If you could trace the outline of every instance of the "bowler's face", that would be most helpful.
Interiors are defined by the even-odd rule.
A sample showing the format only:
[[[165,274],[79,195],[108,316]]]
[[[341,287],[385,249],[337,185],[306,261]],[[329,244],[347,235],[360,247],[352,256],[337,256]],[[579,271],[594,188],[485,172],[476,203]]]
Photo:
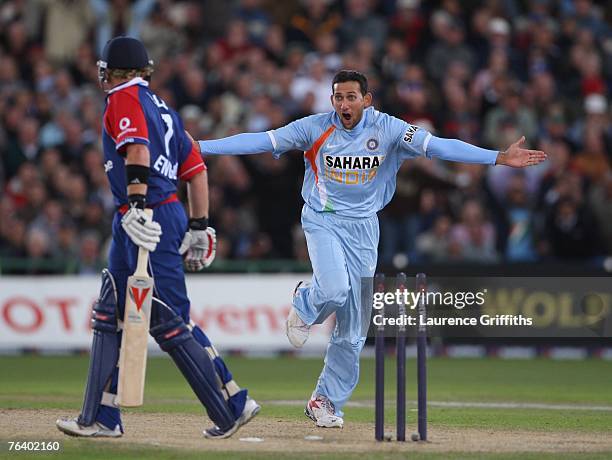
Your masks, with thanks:
[[[351,129],[357,125],[362,118],[364,109],[371,104],[371,94],[362,95],[358,81],[349,81],[334,84],[331,99],[335,112],[337,113],[345,129]]]

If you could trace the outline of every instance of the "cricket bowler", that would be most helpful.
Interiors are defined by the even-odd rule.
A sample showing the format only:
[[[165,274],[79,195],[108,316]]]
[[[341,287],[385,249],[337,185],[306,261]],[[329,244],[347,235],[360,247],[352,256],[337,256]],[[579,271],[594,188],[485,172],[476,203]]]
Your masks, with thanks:
[[[216,239],[215,230],[208,226],[208,199],[207,170],[196,144],[184,130],[182,121],[177,113],[147,87],[153,68],[145,47],[135,38],[121,36],[108,41],[98,65],[100,84],[107,93],[103,124],[104,165],[111,187],[117,209],[113,220],[108,269],[103,270],[100,295],[93,307],[92,321],[93,337],[89,371],[82,409],[78,417],[57,420],[57,427],[67,435],[87,437],[120,437],[124,431],[119,408],[116,403],[119,349],[121,345],[120,321],[123,317],[127,278],[134,272],[139,246],[150,252],[148,271],[154,282],[150,333],[162,349],[169,354],[216,425],[203,431],[205,438],[217,439],[229,437],[258,413],[261,407],[240,388],[204,332],[189,319],[190,302],[187,296],[183,264],[192,272],[207,266],[214,260]],[[187,182],[189,218],[176,194],[178,180]],[[152,219],[145,211],[146,207],[153,211]]]
[[[361,279],[373,277],[376,268],[379,233],[377,214],[391,199],[395,191],[397,171],[404,160],[417,157],[438,158],[450,161],[519,167],[535,165],[546,159],[544,152],[522,148],[523,137],[503,152],[483,149],[455,139],[440,138],[419,127],[374,109],[366,76],[356,71],[342,70],[333,79],[331,96],[332,112],[312,115],[267,132],[241,134],[217,140],[199,141],[202,154],[252,154],[270,152],[277,158],[285,152],[296,149],[304,151],[305,174],[302,190],[304,202],[301,218],[313,271],[311,282],[298,284],[293,294],[291,310],[286,323],[287,338],[294,347],[301,347],[306,342],[311,325],[321,323],[333,312],[336,316],[336,324],[326,351],[324,366],[304,413],[319,427],[343,427],[343,408],[358,383],[359,375],[359,357],[366,339],[362,324],[370,318],[369,308],[361,308]]]

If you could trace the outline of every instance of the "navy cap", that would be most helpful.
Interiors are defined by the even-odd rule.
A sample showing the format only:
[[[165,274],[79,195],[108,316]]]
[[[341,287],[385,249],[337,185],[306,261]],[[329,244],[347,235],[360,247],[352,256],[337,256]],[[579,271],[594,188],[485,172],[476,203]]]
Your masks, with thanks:
[[[123,36],[119,36],[112,39],[106,44],[102,53],[101,61],[107,65],[103,66],[108,69],[141,69],[153,63],[149,59],[146,49],[140,40],[132,37]]]

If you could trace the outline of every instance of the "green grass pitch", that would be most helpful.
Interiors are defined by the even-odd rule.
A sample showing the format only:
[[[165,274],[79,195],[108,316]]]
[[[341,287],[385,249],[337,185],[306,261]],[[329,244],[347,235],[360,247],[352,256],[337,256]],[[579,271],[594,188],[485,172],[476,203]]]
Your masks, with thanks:
[[[589,433],[610,439],[612,432],[612,363],[601,360],[559,361],[539,359],[531,360],[461,359],[433,358],[428,361],[428,388],[430,432],[435,433],[436,428],[460,429],[554,431],[566,432],[569,438],[576,433]],[[88,356],[1,356],[0,361],[0,409],[62,409],[67,415],[77,414],[80,407],[88,363]],[[311,393],[322,364],[322,359],[260,358],[229,357],[226,361],[239,384],[248,387],[252,396],[263,403],[262,418],[277,421],[303,421],[303,403]],[[143,413],[169,413],[169,419],[185,414],[201,414],[202,409],[171,361],[164,358],[151,358],[148,363],[145,405],[136,410]],[[161,458],[203,458],[201,451],[168,449],[163,447],[117,445],[96,443],[96,449],[83,450],[83,441],[60,437],[64,442],[64,451],[58,454],[44,454],[50,458]],[[373,424],[374,364],[373,359],[362,359],[360,381],[345,415],[346,430],[350,430],[351,424]],[[501,459],[612,458],[612,452],[568,453],[476,453],[462,454],[459,447],[454,454],[430,452],[411,452],[410,458],[490,458]],[[415,428],[416,370],[414,359],[407,362],[408,408],[408,433]],[[395,368],[393,358],[388,358],[386,365],[386,421],[390,426],[395,419],[393,403],[395,396]],[[275,458],[368,458],[362,454],[343,453],[323,454],[293,453],[289,450]],[[218,452],[206,452],[205,458],[271,458],[266,452]],[[29,454],[7,452],[5,446],[0,451],[0,458],[28,458]],[[516,403],[517,407],[497,407],[493,404],[480,407],[473,403]],[[380,452],[374,458],[392,458],[395,454],[391,452]],[[445,403],[463,403],[460,407]],[[41,458],[39,454],[31,454],[31,458]],[[591,411],[583,406],[597,406]],[[2,424],[10,424],[11,420],[2,420]]]

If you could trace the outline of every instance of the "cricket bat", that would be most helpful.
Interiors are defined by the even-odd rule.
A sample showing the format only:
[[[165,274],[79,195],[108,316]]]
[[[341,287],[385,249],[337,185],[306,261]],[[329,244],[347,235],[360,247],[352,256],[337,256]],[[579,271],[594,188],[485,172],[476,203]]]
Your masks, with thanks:
[[[118,406],[127,407],[134,407],[141,406],[143,401],[147,356],[147,346],[149,333],[151,308],[153,291],[153,279],[149,275],[147,270],[149,255],[147,250],[139,247],[138,252],[137,267],[133,275],[128,278],[126,290],[122,340],[119,359],[118,389],[115,402]],[[144,211],[152,215],[152,210],[148,209]]]

